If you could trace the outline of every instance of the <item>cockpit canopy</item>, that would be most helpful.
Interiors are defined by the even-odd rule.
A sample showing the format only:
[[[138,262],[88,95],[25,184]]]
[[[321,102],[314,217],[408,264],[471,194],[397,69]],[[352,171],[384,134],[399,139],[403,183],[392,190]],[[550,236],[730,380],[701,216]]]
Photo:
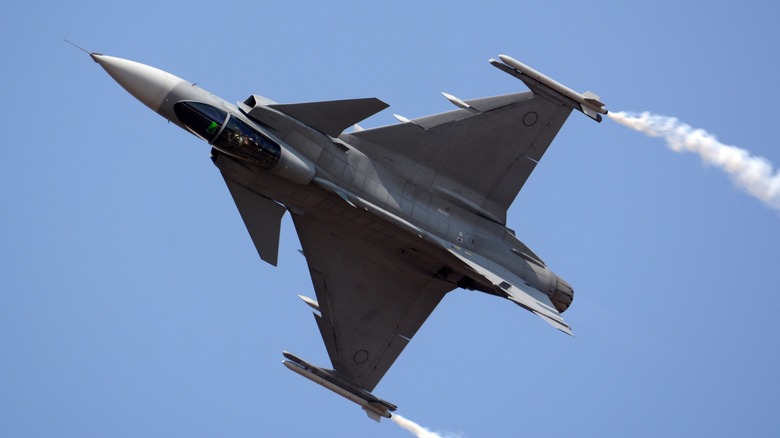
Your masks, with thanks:
[[[266,170],[270,170],[278,163],[281,153],[281,147],[277,142],[251,127],[243,121],[221,109],[204,103],[191,101],[183,101],[174,104],[174,111],[179,120],[194,133],[222,152],[256,165]]]
[[[179,102],[174,105],[174,111],[178,118],[183,123],[196,134],[211,144],[218,133],[228,116],[227,112],[210,105],[198,102],[185,102]]]

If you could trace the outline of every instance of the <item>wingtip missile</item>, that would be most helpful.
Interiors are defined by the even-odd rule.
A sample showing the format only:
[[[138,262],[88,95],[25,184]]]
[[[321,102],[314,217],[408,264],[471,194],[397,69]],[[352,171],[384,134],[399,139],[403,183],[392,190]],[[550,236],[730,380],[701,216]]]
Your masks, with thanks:
[[[605,104],[601,102],[599,96],[589,91],[581,94],[543,74],[523,63],[507,55],[500,54],[499,56],[500,62],[492,58],[489,62],[496,67],[522,80],[533,90],[540,88],[549,90],[571,101],[570,105],[581,111],[588,116],[599,122],[603,119],[599,114],[607,114],[608,110],[605,108]]]
[[[321,368],[311,364],[289,352],[284,351],[283,355],[287,360],[283,360],[283,365],[292,371],[316,383],[357,404],[363,409],[370,418],[378,422],[382,417],[389,418],[392,416],[391,411],[395,411],[398,407],[388,402],[378,398],[369,392],[358,387],[342,376],[335,371]]]

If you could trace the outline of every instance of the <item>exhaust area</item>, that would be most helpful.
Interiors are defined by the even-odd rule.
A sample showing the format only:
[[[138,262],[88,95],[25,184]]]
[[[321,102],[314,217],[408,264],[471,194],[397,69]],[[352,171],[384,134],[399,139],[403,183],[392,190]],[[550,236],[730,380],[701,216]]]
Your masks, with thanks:
[[[418,438],[457,438],[460,436],[452,434],[442,435],[436,432],[434,432],[412,421],[397,414],[392,414],[391,419],[392,421]]]
[[[609,112],[608,117],[621,124],[651,137],[662,137],[669,148],[676,152],[692,152],[698,154],[705,163],[715,166],[728,173],[734,184],[747,192],[775,211],[780,213],[780,172],[775,171],[772,164],[766,158],[752,155],[746,150],[719,142],[715,136],[701,129],[696,129],[680,121],[676,118],[644,112],[640,113],[620,112]]]

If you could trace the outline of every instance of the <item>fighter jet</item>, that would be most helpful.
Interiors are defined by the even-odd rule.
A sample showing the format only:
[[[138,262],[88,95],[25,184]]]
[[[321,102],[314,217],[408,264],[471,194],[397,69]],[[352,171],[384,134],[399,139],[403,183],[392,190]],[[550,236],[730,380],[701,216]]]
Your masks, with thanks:
[[[293,371],[359,404],[372,419],[389,418],[397,406],[378,398],[371,393],[442,298],[457,287],[506,299],[533,313],[560,331],[571,335],[571,328],[561,316],[573,301],[573,288],[555,273],[506,226],[507,211],[574,108],[598,122],[608,111],[595,93],[577,93],[505,54],[489,63],[523,82],[531,91],[467,100],[443,93],[456,108],[451,111],[411,120],[399,116],[401,123],[372,129],[345,130],[389,106],[376,98],[285,104],[254,94],[234,105],[166,71],[129,60],[87,52],[115,81],[152,110],[210,145],[212,160],[221,173],[261,259],[276,267],[282,216],[289,212],[299,236],[317,299],[301,297],[312,309],[333,368],[319,368],[285,351],[283,364]]]

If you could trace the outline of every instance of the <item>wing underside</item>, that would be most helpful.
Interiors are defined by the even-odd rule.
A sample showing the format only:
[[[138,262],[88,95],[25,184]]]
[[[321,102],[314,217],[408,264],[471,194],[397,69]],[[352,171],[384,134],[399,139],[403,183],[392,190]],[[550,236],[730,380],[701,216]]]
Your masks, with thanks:
[[[501,96],[465,101],[466,108],[412,120],[400,124],[343,134],[341,138],[397,173],[441,193],[449,193],[470,205],[476,205],[482,215],[505,224],[507,210],[571,112],[571,107],[530,92]]]
[[[336,195],[309,186],[290,196],[318,205],[318,209],[304,210],[294,209],[290,210],[309,268],[318,303],[311,303],[319,312],[315,317],[335,371],[359,387],[371,392],[445,294],[457,286],[438,274],[444,267],[424,241],[362,210],[349,205]],[[258,192],[273,189],[273,179],[267,180],[225,155],[214,153],[214,161],[222,173],[260,255],[265,260],[275,264],[278,245],[279,221],[286,210]]]
[[[347,223],[341,225],[325,222],[312,216],[292,214],[310,271],[319,306],[320,314],[315,317],[335,371],[369,392],[375,387],[445,294],[456,286],[439,278],[435,273],[423,268],[425,263],[419,259],[415,249],[403,242],[397,241],[368,224],[362,227]]]

